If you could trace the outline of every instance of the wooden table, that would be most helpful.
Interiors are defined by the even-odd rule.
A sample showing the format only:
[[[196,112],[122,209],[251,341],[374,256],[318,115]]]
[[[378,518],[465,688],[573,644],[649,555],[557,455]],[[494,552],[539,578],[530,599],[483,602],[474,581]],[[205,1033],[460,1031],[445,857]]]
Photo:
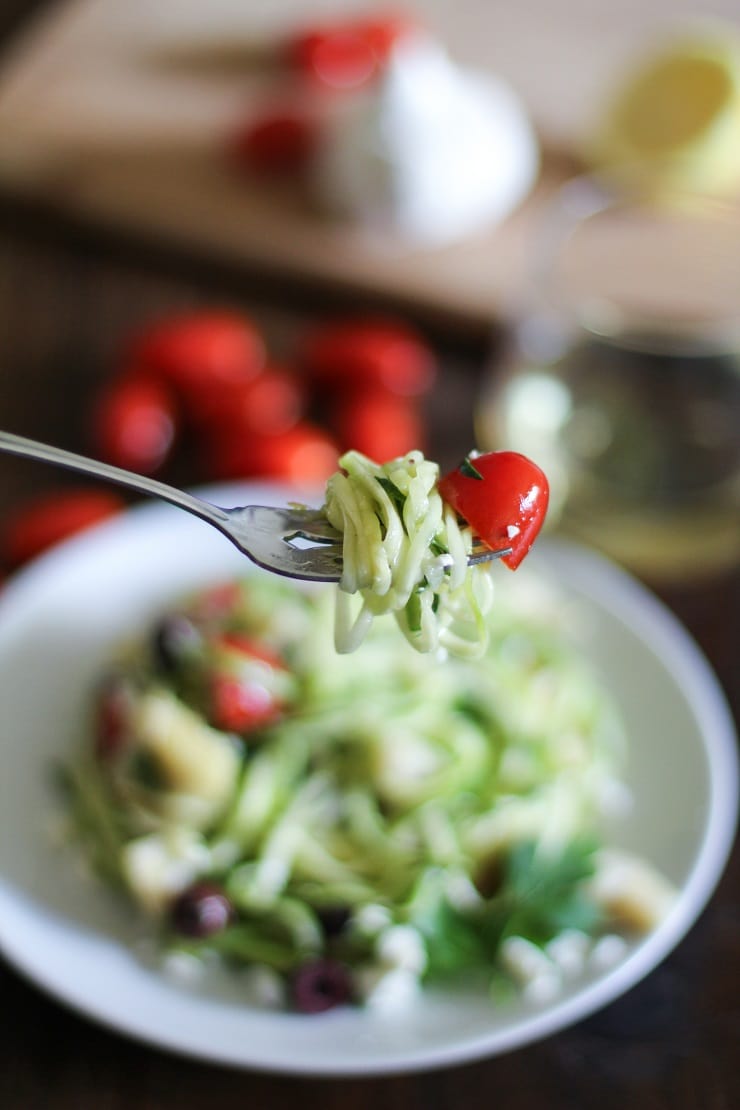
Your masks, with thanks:
[[[729,1110],[739,1102],[737,1051],[740,1032],[740,854],[736,851],[714,898],[697,925],[667,961],[624,998],[575,1027],[534,1046],[492,1060],[435,1072],[388,1079],[302,1080],[221,1069],[167,1055],[102,1029],[47,998],[1,962],[0,1106],[7,1110],[155,1108],[280,1110],[286,1108],[421,1110],[515,1107],[519,1110],[572,1110],[596,1106],[637,1110]],[[0,426],[80,450],[88,450],[88,400],[97,383],[109,372],[120,337],[145,318],[174,307],[225,300],[245,307],[263,323],[277,349],[308,319],[350,303],[342,291],[316,293],[302,286],[238,271],[109,236],[98,236],[6,198],[0,204]],[[489,356],[488,335],[450,331],[442,322],[421,321],[438,347],[445,372],[429,413],[437,454],[443,461],[460,453],[471,441],[470,413],[480,371]],[[697,639],[718,672],[736,715],[740,717],[740,669],[738,665],[740,571],[715,580],[659,591]],[[0,514],[36,491],[63,485],[65,476],[19,460],[2,459]],[[31,5],[18,0],[0,5],[0,30],[7,30]],[[175,478],[198,481],[195,470],[181,462]]]

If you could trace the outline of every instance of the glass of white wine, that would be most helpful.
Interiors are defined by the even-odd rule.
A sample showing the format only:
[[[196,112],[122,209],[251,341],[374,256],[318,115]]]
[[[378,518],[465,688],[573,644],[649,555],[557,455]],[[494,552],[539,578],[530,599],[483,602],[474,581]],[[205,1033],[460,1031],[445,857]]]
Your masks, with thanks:
[[[579,178],[564,185],[543,223],[529,302],[512,326],[505,352],[486,380],[476,413],[478,445],[486,449],[505,447],[530,455],[549,475],[552,495],[551,525],[600,549],[643,576],[655,580],[683,580],[717,572],[740,560],[740,205],[697,197],[612,197],[590,179]]]

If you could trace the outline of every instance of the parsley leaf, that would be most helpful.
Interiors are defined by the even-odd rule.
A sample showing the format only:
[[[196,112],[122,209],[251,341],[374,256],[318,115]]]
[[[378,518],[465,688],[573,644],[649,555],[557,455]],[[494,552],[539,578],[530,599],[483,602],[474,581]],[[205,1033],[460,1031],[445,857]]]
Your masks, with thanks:
[[[487,960],[486,948],[480,933],[478,921],[472,916],[464,914],[451,905],[445,894],[445,871],[440,868],[430,868],[421,877],[410,902],[408,920],[423,936],[427,953],[427,974],[432,976],[485,964]]]
[[[423,935],[428,957],[427,973],[432,976],[470,968],[493,965],[502,941],[509,936],[521,936],[541,946],[569,927],[591,933],[600,923],[600,912],[585,894],[584,883],[593,873],[595,844],[583,838],[567,846],[554,858],[540,853],[535,842],[525,842],[513,846],[501,863],[501,874],[493,895],[474,907],[463,909],[451,904],[446,891],[446,874],[444,868],[428,868],[412,893],[407,908],[407,921]]]
[[[585,880],[593,874],[595,843],[583,839],[567,845],[559,856],[552,858],[538,851],[535,842],[526,842],[514,846],[505,860],[501,888],[491,900],[484,931],[488,944],[495,949],[506,936],[518,935],[539,944],[546,943],[567,927],[591,932],[599,922],[599,910],[586,896],[583,888]]]
[[[482,481],[483,480],[483,476],[475,466],[470,455],[467,455],[459,467],[460,473],[467,477]]]
[[[394,506],[400,515],[402,515],[406,500],[406,496],[402,492],[389,478],[383,477],[376,477],[376,481],[378,482],[388,495]]]
[[[417,586],[411,595],[405,607],[405,612],[409,631],[414,632],[420,632],[422,623],[422,612],[420,596],[428,584],[425,577]],[[438,597],[435,596],[434,602],[438,602]]]
[[[142,786],[147,789],[154,790],[166,789],[169,784],[160,764],[153,754],[145,750],[137,750],[132,758],[130,766],[130,774]]]

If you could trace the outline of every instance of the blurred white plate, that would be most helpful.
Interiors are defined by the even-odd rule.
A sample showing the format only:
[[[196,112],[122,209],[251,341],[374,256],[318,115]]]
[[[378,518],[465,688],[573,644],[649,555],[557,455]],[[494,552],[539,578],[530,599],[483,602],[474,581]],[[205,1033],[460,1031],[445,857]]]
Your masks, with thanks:
[[[618,699],[631,734],[631,754],[626,778],[635,796],[634,812],[618,833],[618,844],[644,854],[676,883],[681,892],[673,911],[656,931],[630,948],[618,966],[575,982],[556,1002],[538,1010],[521,1002],[494,1008],[483,989],[428,990],[423,1004],[395,1018],[352,1009],[311,1017],[259,1011],[241,1002],[235,982],[211,982],[207,987],[183,988],[153,970],[136,954],[141,924],[103,889],[79,879],[72,854],[49,837],[50,818],[57,806],[50,783],[50,766],[68,751],[82,722],[87,692],[110,648],[182,592],[251,567],[219,534],[177,510],[151,503],[61,546],[11,582],[0,599],[0,763],[0,948],[11,964],[59,999],[107,1025],[161,1047],[226,1064],[302,1074],[378,1074],[448,1065],[516,1048],[573,1023],[622,994],[659,963],[692,925],[714,888],[730,851],[737,813],[738,771],[733,725],[716,680],[701,654],[672,616],[640,586],[600,558],[579,549],[544,543],[528,560],[582,605],[590,626],[588,650]],[[231,486],[212,497],[224,504],[280,502],[286,491]]]

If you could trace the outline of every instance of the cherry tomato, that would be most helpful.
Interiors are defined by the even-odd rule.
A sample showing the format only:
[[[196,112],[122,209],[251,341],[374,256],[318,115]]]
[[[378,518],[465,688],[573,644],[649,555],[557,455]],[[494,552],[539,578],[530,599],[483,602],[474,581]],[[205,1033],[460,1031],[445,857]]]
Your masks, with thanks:
[[[502,560],[512,569],[516,569],[530,549],[544,521],[549,498],[549,483],[541,469],[527,457],[513,451],[499,451],[468,458],[454,470],[439,480],[439,490],[442,497],[471,527],[478,536],[492,549],[511,547],[513,552]]]
[[[268,664],[272,669],[285,670],[285,664],[279,655],[268,646],[242,633],[235,632],[223,634],[218,641],[221,646],[240,655]]]
[[[389,13],[384,16],[363,20],[358,25],[358,29],[363,36],[370,44],[379,62],[387,62],[393,49],[400,40],[418,31],[418,25],[409,13]]]
[[[275,434],[285,432],[301,419],[305,406],[305,387],[302,379],[286,370],[270,366],[255,378],[238,386],[214,390],[204,400],[197,417],[197,423],[208,433],[218,437],[236,438],[256,434]]]
[[[364,85],[374,78],[387,62],[393,48],[399,40],[414,29],[415,25],[411,17],[398,13],[383,16],[360,19],[308,29],[293,36],[287,44],[287,61],[302,74],[321,86],[337,90],[355,89]]]
[[[126,746],[128,737],[128,724],[131,700],[129,687],[119,680],[114,679],[106,683],[95,708],[94,741],[95,755],[103,762],[108,762],[116,758]]]
[[[337,445],[326,432],[305,421],[301,421],[281,434],[242,436],[237,438],[225,437],[211,445],[209,460],[213,476],[218,478],[265,477],[306,486],[315,486],[325,481],[337,469],[339,452]]]
[[[211,712],[213,722],[219,729],[239,733],[246,733],[265,726],[279,718],[282,712],[281,707],[269,689],[261,681],[225,675],[217,675],[213,680],[211,686],[212,707]]]
[[[359,88],[374,77],[378,68],[378,60],[371,42],[351,25],[305,31],[297,35],[288,45],[288,61],[303,75],[322,87],[337,90],[347,90]]]
[[[338,401],[332,415],[332,426],[343,449],[355,449],[380,464],[416,449],[423,449],[425,439],[423,421],[417,405],[411,399],[376,390],[368,393],[353,394]]]
[[[117,513],[126,506],[124,501],[111,491],[82,488],[76,488],[43,496],[17,511],[6,520],[1,545],[5,561],[12,567],[17,567],[34,558],[58,542]]]
[[[286,176],[300,173],[306,169],[314,154],[318,141],[317,124],[307,116],[284,109],[266,113],[246,122],[237,129],[230,143],[231,152],[235,163],[254,173],[267,176]]]
[[[219,728],[243,734],[248,733],[275,721],[283,714],[287,668],[277,653],[253,638],[240,633],[227,633],[212,640],[218,660],[218,669],[211,678],[211,713],[214,724]]]
[[[100,396],[94,416],[94,430],[97,449],[102,458],[116,465],[145,474],[155,473],[166,460],[173,442],[176,423],[175,405],[170,391],[157,381],[137,376],[127,376],[111,383]]]
[[[239,583],[230,581],[217,584],[198,596],[197,605],[195,615],[199,620],[210,621],[223,620],[237,608],[242,596],[242,591]]]
[[[131,345],[131,362],[172,388],[184,404],[189,416],[197,413],[202,402],[212,391],[251,380],[264,368],[266,354],[264,342],[255,325],[245,316],[234,310],[189,312],[168,318],[152,325],[141,333]]]
[[[322,327],[306,341],[301,361],[307,373],[318,385],[348,392],[373,388],[381,388],[403,396],[421,395],[431,387],[435,374],[435,361],[430,349],[412,328],[400,322],[385,320],[350,319]]]

